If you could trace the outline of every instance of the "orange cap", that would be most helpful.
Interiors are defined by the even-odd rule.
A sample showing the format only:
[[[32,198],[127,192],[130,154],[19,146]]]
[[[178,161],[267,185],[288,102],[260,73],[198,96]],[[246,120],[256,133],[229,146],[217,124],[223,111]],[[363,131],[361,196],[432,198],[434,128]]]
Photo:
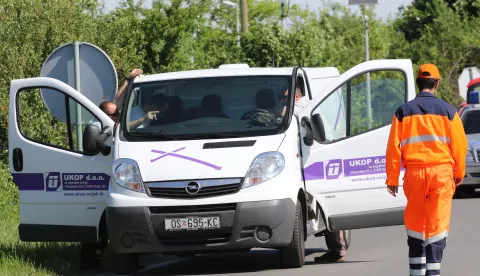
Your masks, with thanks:
[[[433,64],[424,64],[420,66],[417,77],[426,79],[431,78],[436,79],[440,79],[440,74],[438,68]]]

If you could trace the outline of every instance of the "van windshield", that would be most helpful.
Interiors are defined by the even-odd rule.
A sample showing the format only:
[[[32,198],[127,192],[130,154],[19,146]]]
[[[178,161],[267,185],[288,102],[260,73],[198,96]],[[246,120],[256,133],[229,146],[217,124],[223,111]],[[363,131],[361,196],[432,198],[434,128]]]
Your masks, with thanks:
[[[141,140],[167,140],[190,139],[227,138],[278,134],[283,131],[287,121],[282,114],[285,106],[289,106],[290,98],[291,76],[229,76],[223,77],[197,78],[137,83],[133,85],[127,96],[127,104],[122,120],[123,133],[126,139]]]
[[[465,114],[464,123],[463,122],[465,133],[467,134],[471,134],[480,133],[480,123],[479,125],[480,119],[480,110],[472,110]]]

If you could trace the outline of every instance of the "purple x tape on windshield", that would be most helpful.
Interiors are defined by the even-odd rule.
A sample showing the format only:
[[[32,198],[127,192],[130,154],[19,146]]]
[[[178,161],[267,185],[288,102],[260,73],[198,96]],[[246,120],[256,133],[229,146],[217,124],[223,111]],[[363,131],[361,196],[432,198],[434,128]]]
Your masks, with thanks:
[[[156,150],[152,149],[151,152],[161,154],[161,156],[155,158],[150,161],[152,163],[156,161],[165,157],[170,156],[179,158],[187,160],[204,165],[212,168],[217,170],[221,170],[221,167],[215,165],[201,160],[186,156],[182,155],[176,153],[183,150],[187,147],[183,147],[183,148],[178,149],[171,152],[168,152]]]

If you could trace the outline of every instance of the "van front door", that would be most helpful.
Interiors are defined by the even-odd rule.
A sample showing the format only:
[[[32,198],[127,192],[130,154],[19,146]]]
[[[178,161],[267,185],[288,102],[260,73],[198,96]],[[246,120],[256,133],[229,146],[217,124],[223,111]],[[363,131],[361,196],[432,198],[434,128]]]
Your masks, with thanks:
[[[387,192],[385,182],[386,174],[385,155],[391,122],[396,109],[402,104],[415,97],[415,90],[411,60],[377,60],[359,64],[346,72],[321,91],[312,91],[316,96],[300,114],[302,129],[302,147],[305,177],[308,193],[317,199],[324,213],[328,229],[332,231],[385,226],[403,224],[403,212],[407,201],[400,185],[398,197],[393,197]],[[311,128],[324,131],[309,132]]]
[[[94,156],[87,156],[82,149],[83,130],[89,122],[101,127],[113,126],[114,122],[96,106],[85,97],[63,82],[50,78],[32,78],[12,81],[10,92],[9,121],[9,146],[10,170],[20,194],[20,221],[19,232],[21,241],[57,241],[80,242],[96,241],[98,237],[98,227],[105,208],[105,200],[108,190],[112,160],[111,153],[107,155],[100,153]],[[55,107],[55,117],[45,105],[42,97],[62,99]],[[111,136],[107,141],[111,146],[112,140]]]

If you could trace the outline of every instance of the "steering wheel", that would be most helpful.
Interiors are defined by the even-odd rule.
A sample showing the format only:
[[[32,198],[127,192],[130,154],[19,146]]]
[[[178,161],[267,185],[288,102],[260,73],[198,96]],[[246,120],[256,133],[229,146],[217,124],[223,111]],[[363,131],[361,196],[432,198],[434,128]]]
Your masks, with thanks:
[[[250,118],[253,114],[263,112],[268,114],[275,115],[272,112],[262,109],[257,108],[257,109],[250,110],[246,112],[242,115],[240,119],[242,120],[246,120]]]

